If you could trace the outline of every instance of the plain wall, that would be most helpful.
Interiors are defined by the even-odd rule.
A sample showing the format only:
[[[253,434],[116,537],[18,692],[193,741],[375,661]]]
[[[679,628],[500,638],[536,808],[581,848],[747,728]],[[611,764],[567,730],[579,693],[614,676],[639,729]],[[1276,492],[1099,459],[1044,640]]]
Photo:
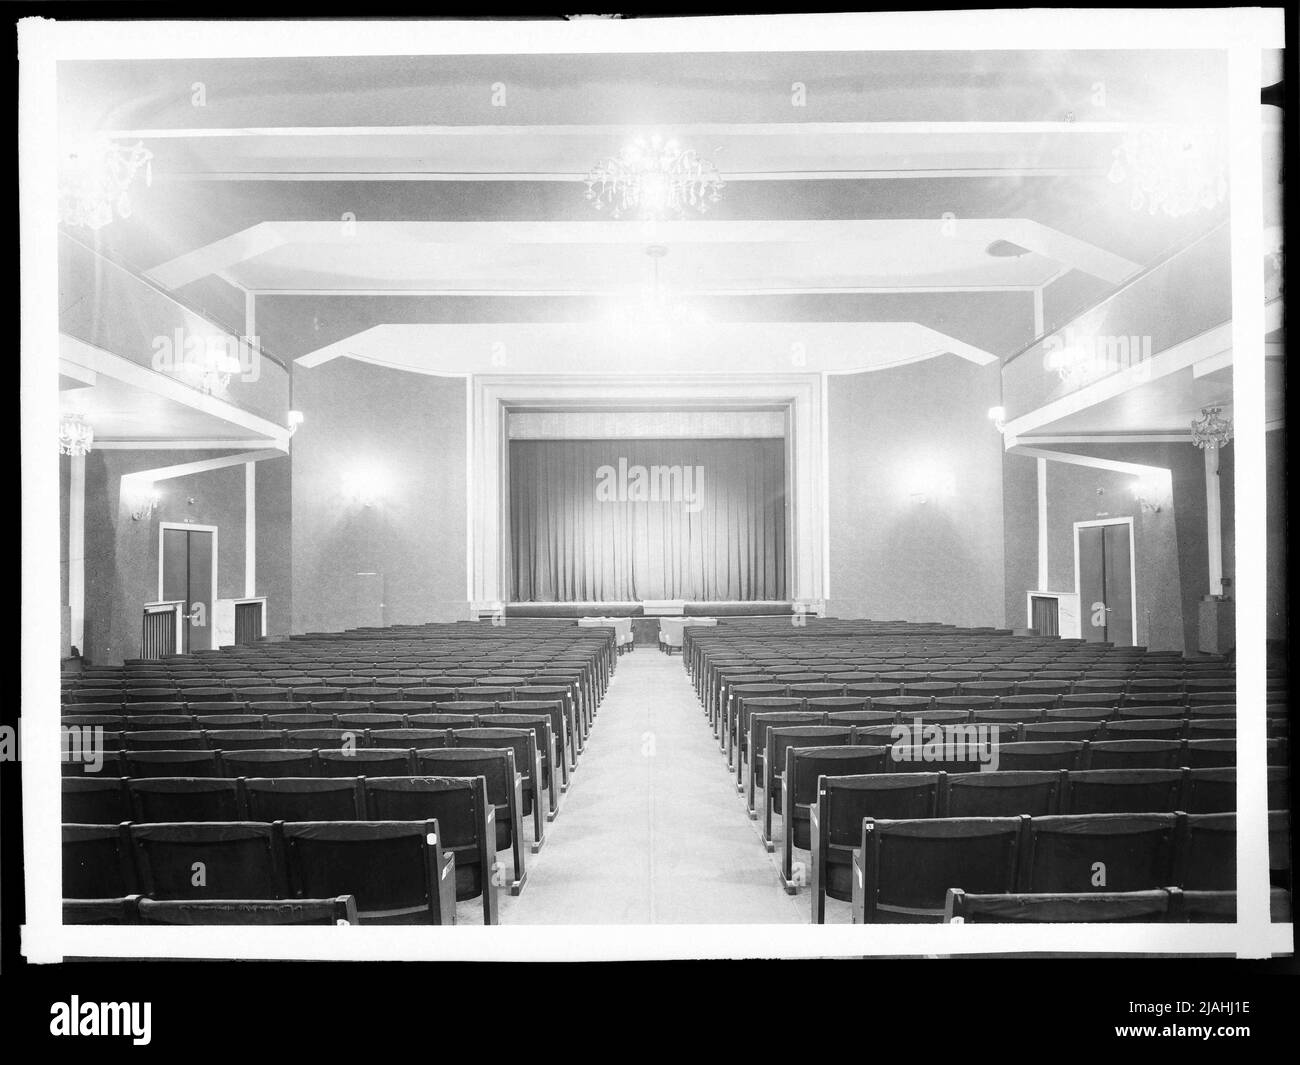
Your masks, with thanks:
[[[440,378],[339,359],[294,373],[294,404],[306,419],[292,440],[292,632],[337,631],[364,625],[412,624],[467,618],[466,381],[462,378]],[[355,477],[373,493],[372,507],[348,496],[347,481]]]
[[[952,354],[887,370],[828,378],[830,584],[827,609],[832,616],[999,626],[1005,624],[1002,441],[986,413],[999,402],[999,365],[979,366]]]

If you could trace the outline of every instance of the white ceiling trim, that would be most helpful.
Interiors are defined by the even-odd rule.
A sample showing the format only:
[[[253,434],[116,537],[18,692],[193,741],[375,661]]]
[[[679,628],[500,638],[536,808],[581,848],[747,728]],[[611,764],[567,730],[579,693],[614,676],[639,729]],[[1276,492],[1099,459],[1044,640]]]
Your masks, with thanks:
[[[563,267],[580,279],[584,246],[629,249],[660,243],[679,250],[673,264],[739,245],[766,246],[773,255],[777,245],[790,245],[790,256],[801,246],[836,248],[839,256],[827,268],[861,275],[861,269],[847,270],[848,249],[871,246],[878,257],[882,248],[912,249],[924,239],[941,247],[952,240],[950,269],[967,273],[980,271],[1024,291],[1043,284],[1063,268],[1078,269],[1115,284],[1138,272],[1140,265],[1028,218],[952,218],[900,219],[681,221],[650,223],[631,221],[369,221],[358,219],[319,221],[266,221],[154,267],[144,276],[167,288],[176,288],[216,273],[258,292],[308,289],[343,292],[368,291],[393,287],[339,283],[328,287],[295,285],[293,275],[307,269],[291,262],[255,263],[260,256],[299,245],[369,250],[370,257],[389,248],[393,256],[417,254],[413,268],[448,274],[446,250],[470,245],[476,253],[465,267],[465,290],[483,291],[472,279],[483,272],[483,255],[495,248],[514,257],[512,281],[528,292],[540,291],[535,281]],[[1006,261],[980,256],[982,245],[1008,239],[1058,265],[1044,276],[1042,269],[1012,273]],[[809,287],[775,278],[773,287],[796,291],[840,289],[811,276]],[[239,278],[235,268],[243,263],[272,276]],[[939,288],[931,270],[916,273],[921,289]],[[810,269],[804,256],[794,255],[789,271]],[[414,287],[457,292],[458,285],[418,285]],[[577,262],[561,259],[561,249],[577,257]],[[723,258],[719,269],[736,269]],[[1025,260],[1028,266],[1042,265],[1040,260]],[[648,267],[631,280],[648,276]],[[314,271],[329,268],[313,262]],[[962,288],[976,287],[953,279]],[[695,263],[701,270],[707,259]]]
[[[524,374],[639,374],[651,367],[662,372],[689,375],[739,373],[852,373],[884,369],[949,353],[982,366],[998,361],[994,354],[915,322],[732,322],[699,326],[673,338],[621,337],[602,323],[385,324],[373,327],[299,357],[295,363],[308,369],[342,357],[408,371],[444,376],[509,372]]]
[[[1166,474],[1170,473],[1169,468],[1101,458],[1026,446],[1018,445],[1007,450],[1014,454],[1115,472],[1140,476],[1147,476],[1155,474]]]

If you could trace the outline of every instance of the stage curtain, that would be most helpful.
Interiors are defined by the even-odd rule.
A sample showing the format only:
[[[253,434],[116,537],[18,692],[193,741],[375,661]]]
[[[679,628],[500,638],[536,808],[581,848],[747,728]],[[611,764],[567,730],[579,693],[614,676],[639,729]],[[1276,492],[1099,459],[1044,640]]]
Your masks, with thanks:
[[[509,448],[512,599],[518,602],[629,601],[664,599],[752,601],[786,599],[786,517],[784,440],[756,439],[713,440],[514,440]],[[638,466],[652,476],[660,466],[659,495],[676,498],[638,499]]]

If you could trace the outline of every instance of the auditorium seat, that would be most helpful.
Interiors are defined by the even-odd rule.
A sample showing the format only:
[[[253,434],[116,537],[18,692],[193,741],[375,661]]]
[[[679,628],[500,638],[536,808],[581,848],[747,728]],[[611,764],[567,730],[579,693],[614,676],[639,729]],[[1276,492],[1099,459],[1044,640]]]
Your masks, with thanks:
[[[138,891],[137,879],[126,827],[118,824],[98,825],[64,824],[62,830],[63,897],[85,899],[126,896]]]
[[[1061,796],[1067,772],[1048,770],[1008,770],[999,768],[996,772],[945,774],[938,817],[980,817],[1041,816],[1060,813]]]
[[[522,778],[517,770],[512,749],[456,747],[444,750],[423,750],[416,753],[415,775],[431,777],[476,777],[482,779],[487,789],[487,800],[494,808],[495,832],[494,851],[512,850],[514,875],[510,883],[511,895],[521,894],[526,878],[526,842],[523,830]]]
[[[1063,740],[1003,743],[998,749],[999,761],[999,770],[1069,770],[1081,768],[1088,745],[1083,741]]]
[[[810,850],[810,809],[817,803],[819,794],[819,778],[834,778],[867,774],[887,774],[887,748],[872,746],[827,746],[823,747],[791,747],[787,749],[785,767],[782,777],[785,784],[781,795],[783,836],[782,876],[787,892],[794,893],[803,884],[805,877],[794,878],[793,849]]]
[[[1102,769],[1176,768],[1184,763],[1185,754],[1183,742],[1175,740],[1160,740],[1133,739],[1129,740],[1104,740],[1091,743],[1088,749],[1088,769]]]
[[[822,747],[853,744],[856,727],[806,724],[770,727],[765,731],[762,768],[764,799],[762,842],[768,852],[774,851],[772,822],[773,814],[779,810],[782,799],[782,780],[786,762],[786,751],[796,747]]]
[[[846,775],[820,775],[815,802],[809,806],[810,885],[813,923],[824,923],[826,896],[848,902],[852,897],[850,879],[853,851],[860,843],[863,817],[906,818],[931,817],[936,815],[941,774],[896,774],[874,771],[868,774]],[[883,755],[883,748],[839,748],[863,753],[857,757],[869,758],[878,751]]]
[[[168,899],[281,899],[288,895],[281,849],[274,827],[270,824],[246,822],[203,822],[199,823],[132,824],[128,830],[142,892],[152,897]]]
[[[1174,812],[1179,809],[1184,787],[1184,773],[1177,769],[1097,769],[1072,771],[1067,774],[1061,807],[1061,814]]]
[[[409,775],[412,770],[412,748],[404,746],[360,748],[353,750],[330,748],[319,748],[315,750],[315,763],[318,776],[326,778],[388,776]]]
[[[282,826],[289,885],[295,898],[324,898],[346,893],[355,896],[358,922],[362,924],[455,924],[456,857],[446,851],[437,820],[414,821],[287,822]]]
[[[363,777],[322,778],[277,776],[243,778],[243,785],[248,819],[255,821],[338,821],[365,820]]]
[[[880,820],[865,818],[861,825],[860,845],[853,858],[852,891],[853,923],[943,921],[948,888],[957,887],[976,893],[1008,893],[1014,890],[1021,831],[1021,818],[941,818],[906,820]]]
[[[62,822],[66,824],[105,825],[115,825],[132,819],[131,808],[127,793],[127,778],[83,776],[62,778],[61,783]]]
[[[120,754],[120,764],[123,775],[134,778],[181,777],[216,777],[222,775],[220,753],[210,750],[148,750],[144,751],[126,750]]]
[[[281,748],[285,747],[285,730],[264,729],[227,729],[202,731],[203,742],[210,750],[231,751]]]
[[[409,776],[368,778],[365,782],[366,806],[371,818],[408,823],[422,816],[436,819],[441,829],[441,847],[448,856],[455,858],[454,897],[458,900],[482,898],[483,924],[498,924],[497,890],[501,879],[495,856],[496,845],[495,809],[488,798],[483,778],[455,777]]]
[[[222,774],[228,777],[310,777],[316,775],[316,760],[312,751],[275,749],[223,750],[220,756]]]
[[[129,780],[128,789],[132,812],[131,820],[138,822],[195,822],[240,821],[248,818],[239,781],[215,776],[206,778],[182,777],[163,777]]]
[[[472,727],[451,730],[453,747],[510,749],[514,753],[515,767],[522,780],[522,812],[525,817],[531,814],[533,821],[532,851],[539,852],[545,841],[545,816],[541,794],[541,778],[540,757],[534,732],[530,729],[495,727]]]
[[[1082,892],[1100,889],[1116,891],[1144,890],[1177,883],[1175,866],[1177,814],[1171,813],[1100,813],[1030,818],[1016,891],[1025,892]]]

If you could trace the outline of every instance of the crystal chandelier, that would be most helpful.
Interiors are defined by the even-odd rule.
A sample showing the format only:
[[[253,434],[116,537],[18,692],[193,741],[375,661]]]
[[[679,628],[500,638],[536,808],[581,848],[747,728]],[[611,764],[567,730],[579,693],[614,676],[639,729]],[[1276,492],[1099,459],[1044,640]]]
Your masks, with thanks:
[[[597,165],[585,179],[587,197],[598,210],[606,211],[616,219],[628,213],[652,220],[693,211],[702,213],[720,200],[720,192],[726,186],[715,167],[692,150],[683,150],[675,140],[663,141],[657,134],[647,139],[639,138],[624,148],[620,154]]]
[[[1175,219],[1203,209],[1211,209],[1223,202],[1227,194],[1227,169],[1220,135],[1208,127],[1161,126],[1147,128],[1127,136],[1122,144],[1114,150],[1114,158],[1108,176],[1111,183],[1129,185],[1131,209],[1154,215],[1160,212]]]
[[[69,413],[61,418],[59,429],[59,454],[75,457],[85,456],[90,450],[93,442],[93,430],[81,413]]]
[[[1200,416],[1192,420],[1191,427],[1194,445],[1202,449],[1215,449],[1228,443],[1232,437],[1232,421],[1221,417],[1221,407],[1208,407],[1201,410]]]
[[[152,176],[151,165],[153,154],[140,143],[128,147],[101,135],[84,142],[64,157],[60,178],[60,213],[63,224],[98,230],[113,221],[115,215],[122,218],[130,217],[132,210],[128,189],[142,167],[146,186],[151,185]]]

